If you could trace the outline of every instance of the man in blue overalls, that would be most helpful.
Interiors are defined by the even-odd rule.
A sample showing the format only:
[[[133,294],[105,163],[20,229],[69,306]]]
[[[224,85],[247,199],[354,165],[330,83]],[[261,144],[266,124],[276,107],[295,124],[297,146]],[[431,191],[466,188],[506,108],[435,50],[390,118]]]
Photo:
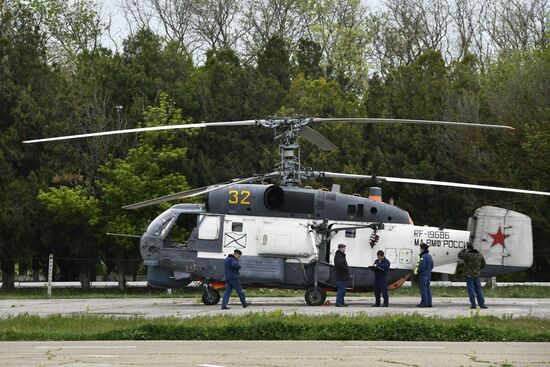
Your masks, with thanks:
[[[416,307],[432,307],[432,297],[430,284],[431,278],[431,274],[433,267],[433,260],[431,255],[429,254],[428,245],[424,243],[421,243],[420,248],[420,254],[417,266],[415,273],[419,275],[419,281],[421,298],[421,302]]]
[[[224,266],[225,284],[225,290],[221,307],[222,310],[226,310],[230,308],[227,306],[231,294],[233,289],[235,289],[244,308],[248,307],[250,303],[246,301],[245,296],[242,290],[240,283],[240,275],[239,270],[241,267],[239,260],[242,254],[240,250],[236,249],[233,254],[229,254],[225,260]]]
[[[377,253],[377,258],[371,268],[375,271],[375,304],[371,307],[380,307],[380,299],[382,294],[384,302],[382,306],[384,307],[388,307],[388,302],[387,279],[386,274],[390,267],[390,263],[388,259],[386,259],[383,251],[379,250]]]

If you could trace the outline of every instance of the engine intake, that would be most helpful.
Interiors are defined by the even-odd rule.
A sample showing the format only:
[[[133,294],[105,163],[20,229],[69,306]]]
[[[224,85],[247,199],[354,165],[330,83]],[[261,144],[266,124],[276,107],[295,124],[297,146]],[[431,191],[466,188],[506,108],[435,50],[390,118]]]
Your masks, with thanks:
[[[277,186],[271,186],[266,189],[264,196],[264,203],[267,208],[271,210],[279,210],[283,206],[284,202],[285,195],[284,191],[281,187]]]

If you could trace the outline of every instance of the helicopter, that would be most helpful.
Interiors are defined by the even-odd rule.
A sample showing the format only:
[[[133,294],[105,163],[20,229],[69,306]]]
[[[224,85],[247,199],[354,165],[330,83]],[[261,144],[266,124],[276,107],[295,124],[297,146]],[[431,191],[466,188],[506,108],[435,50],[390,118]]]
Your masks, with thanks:
[[[377,251],[383,250],[391,265],[388,275],[388,289],[398,288],[410,277],[417,263],[420,244],[428,244],[434,261],[434,273],[455,274],[458,262],[458,252],[470,243],[485,256],[487,264],[481,275],[485,277],[508,274],[528,269],[533,264],[533,246],[531,221],[528,216],[507,209],[489,206],[478,208],[470,219],[466,230],[415,225],[409,213],[391,203],[382,202],[382,190],[377,186],[370,187],[368,197],[341,193],[339,185],[334,184],[330,190],[299,186],[306,180],[320,178],[359,179],[499,191],[550,196],[549,192],[451,182],[318,171],[304,167],[301,162],[299,139],[309,141],[325,152],[338,149],[331,141],[309,126],[319,123],[411,124],[474,128],[513,129],[509,126],[458,122],[379,118],[329,118],[295,117],[161,126],[99,132],[23,141],[34,143],[138,132],[230,126],[256,126],[278,130],[280,160],[272,172],[228,181],[127,205],[123,209],[133,210],[152,205],[204,195],[205,203],[182,203],[174,205],[152,220],[140,238],[139,250],[147,270],[148,285],[164,288],[182,288],[195,281],[203,285],[202,300],[205,305],[216,305],[220,299],[219,289],[224,288],[224,259],[236,249],[241,251],[241,282],[245,286],[304,290],[305,302],[313,307],[325,303],[327,290],[335,289],[337,283],[333,259],[339,243],[347,244],[347,260],[352,274],[346,287],[353,291],[370,290],[374,285],[374,273],[369,267],[375,261]]]

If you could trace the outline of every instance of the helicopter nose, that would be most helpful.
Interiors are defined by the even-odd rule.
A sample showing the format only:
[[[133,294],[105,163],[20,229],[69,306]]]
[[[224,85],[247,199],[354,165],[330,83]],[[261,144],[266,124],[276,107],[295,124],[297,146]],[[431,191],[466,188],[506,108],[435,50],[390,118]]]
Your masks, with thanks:
[[[143,259],[146,260],[150,259],[157,258],[159,254],[162,247],[163,241],[160,237],[156,236],[152,236],[147,234],[143,234],[140,240],[140,253]]]

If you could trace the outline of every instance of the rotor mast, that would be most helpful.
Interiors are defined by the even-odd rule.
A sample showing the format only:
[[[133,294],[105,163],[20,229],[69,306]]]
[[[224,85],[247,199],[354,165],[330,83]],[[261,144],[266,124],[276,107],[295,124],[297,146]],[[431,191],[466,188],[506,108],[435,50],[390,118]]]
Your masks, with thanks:
[[[299,143],[300,129],[314,120],[311,118],[300,117],[296,118],[266,119],[256,120],[256,124],[261,126],[275,129],[279,128],[283,130],[279,135],[275,134],[275,140],[280,140],[279,145],[280,160],[276,169],[280,173],[279,184],[286,186],[297,186],[301,184],[301,180],[306,178],[306,172],[302,169],[301,162],[300,144]]]

